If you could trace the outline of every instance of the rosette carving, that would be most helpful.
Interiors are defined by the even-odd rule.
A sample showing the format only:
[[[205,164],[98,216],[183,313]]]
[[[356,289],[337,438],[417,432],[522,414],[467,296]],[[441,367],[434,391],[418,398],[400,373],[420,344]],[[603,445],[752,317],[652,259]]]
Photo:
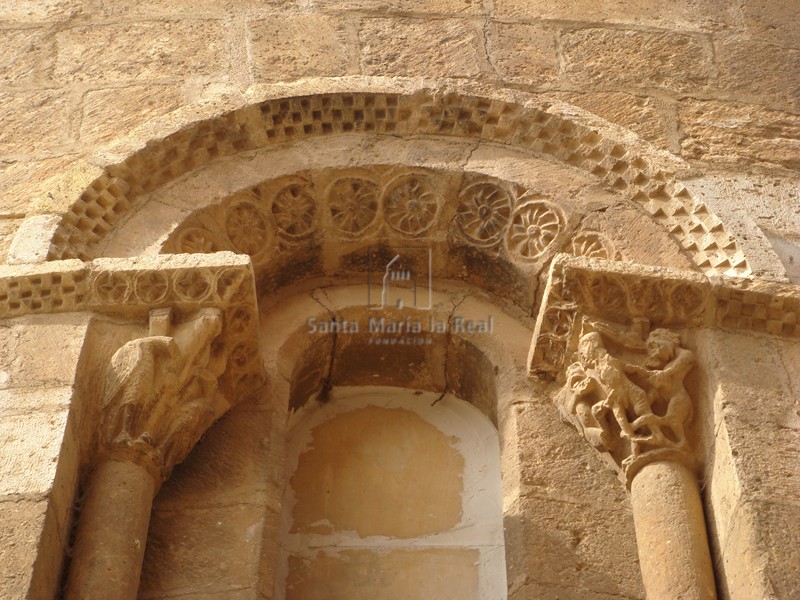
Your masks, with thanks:
[[[160,302],[165,299],[169,290],[169,282],[167,277],[163,273],[156,271],[147,271],[139,274],[135,280],[135,292],[137,297],[144,302],[153,304]]]
[[[410,236],[420,235],[429,229],[434,223],[438,215],[440,203],[439,195],[428,178],[419,174],[408,174],[397,178],[387,186],[383,198],[383,204],[385,220],[390,227],[399,233]]]
[[[561,231],[563,220],[559,210],[549,202],[535,200],[526,202],[517,208],[513,216],[506,238],[508,249],[511,255],[516,258],[526,260],[533,260],[543,255],[551,246]]]
[[[273,218],[281,235],[288,238],[301,238],[311,233],[316,223],[317,209],[314,199],[306,184],[294,183],[285,187],[278,192],[273,200],[272,209]]]
[[[175,281],[175,287],[178,297],[183,300],[192,301],[196,301],[202,299],[208,295],[211,290],[211,282],[209,281],[208,274],[200,271],[187,271],[177,275]]]
[[[495,184],[487,182],[481,182],[466,187],[462,192],[455,222],[463,237],[472,243],[481,246],[491,246],[500,241],[509,223],[512,211],[513,201],[508,191]]]
[[[221,251],[226,249],[224,244],[211,232],[202,228],[186,228],[175,239],[174,246],[177,253],[211,253]]]
[[[341,232],[350,235],[358,235],[367,230],[377,217],[379,205],[378,201],[379,193],[378,186],[373,182],[365,179],[353,177],[345,177],[335,181],[329,188],[327,194],[330,212],[333,223]]]
[[[234,249],[238,252],[252,256],[256,256],[263,253],[267,250],[270,239],[270,232],[266,221],[259,210],[252,204],[248,202],[240,202],[228,208],[226,216],[225,229]]]
[[[573,239],[571,245],[571,253],[576,256],[581,256],[590,258],[614,260],[616,253],[614,246],[606,237],[599,233],[594,231],[585,231],[577,234]]]
[[[124,274],[109,272],[98,274],[94,282],[95,291],[99,299],[104,302],[111,303],[120,303],[127,299],[129,292],[130,286],[128,278]]]

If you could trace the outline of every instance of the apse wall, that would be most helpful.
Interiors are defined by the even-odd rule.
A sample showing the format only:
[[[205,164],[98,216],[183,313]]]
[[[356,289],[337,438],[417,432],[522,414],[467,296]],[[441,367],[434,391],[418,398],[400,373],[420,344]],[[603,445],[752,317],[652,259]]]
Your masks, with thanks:
[[[117,0],[24,0],[0,3],[0,231],[0,260],[4,259],[11,238],[25,216],[52,211],[48,196],[56,191],[48,180],[149,120],[195,104],[229,102],[240,105],[248,98],[264,97],[270,85],[312,78],[324,80],[351,76],[430,79],[432,86],[446,79],[467,80],[495,87],[511,87],[572,103],[637,133],[642,139],[699,165],[705,171],[729,171],[721,191],[741,229],[758,224],[788,264],[797,254],[800,217],[790,209],[798,200],[793,182],[800,165],[800,51],[795,49],[800,20],[790,6],[753,0],[731,3],[708,0],[649,1],[457,0],[253,0],[143,1],[134,3]]]

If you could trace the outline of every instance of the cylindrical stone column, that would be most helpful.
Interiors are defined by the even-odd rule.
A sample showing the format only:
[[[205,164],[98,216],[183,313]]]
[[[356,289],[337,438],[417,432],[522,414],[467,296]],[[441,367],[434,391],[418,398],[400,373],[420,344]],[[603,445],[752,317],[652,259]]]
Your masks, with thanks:
[[[704,516],[697,479],[687,466],[678,461],[657,461],[645,465],[636,473],[631,484],[631,497],[640,565],[647,600],[711,600],[717,598]]]
[[[148,470],[132,461],[105,460],[98,465],[91,477],[81,513],[65,598],[69,600],[136,600],[145,550],[153,500],[157,487],[156,482]]]

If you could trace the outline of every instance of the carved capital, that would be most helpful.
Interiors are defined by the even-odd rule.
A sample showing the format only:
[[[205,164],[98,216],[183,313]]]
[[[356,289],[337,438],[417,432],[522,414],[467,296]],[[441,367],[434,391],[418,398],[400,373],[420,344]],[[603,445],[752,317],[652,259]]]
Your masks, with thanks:
[[[215,344],[223,329],[223,314],[219,308],[206,308],[198,311],[180,324],[172,326],[170,310],[152,310],[150,316],[150,335],[129,341],[115,352],[108,368],[102,397],[100,434],[102,449],[113,458],[133,460],[148,468],[158,480],[165,480],[173,466],[183,460],[200,437],[229,404],[220,390],[218,380],[226,368],[228,351],[224,345]]]
[[[692,351],[682,346],[676,331],[703,328],[725,328],[793,338],[800,337],[800,287],[742,278],[717,278],[712,280],[698,273],[562,255],[553,260],[534,332],[529,358],[529,374],[559,384],[558,404],[561,411],[583,434],[586,440],[612,462],[630,484],[637,471],[650,461],[677,460],[691,464],[693,456],[685,435],[694,408],[683,382],[695,363]]]
[[[692,456],[685,431],[693,412],[692,401],[682,382],[695,365],[694,352],[682,347],[678,334],[663,328],[651,329],[647,319],[635,319],[627,326],[583,318],[576,351],[566,370],[566,381],[560,393],[558,402],[560,410],[580,430],[591,445],[608,456],[630,484],[637,471],[647,463],[657,460],[678,460],[691,464]]]

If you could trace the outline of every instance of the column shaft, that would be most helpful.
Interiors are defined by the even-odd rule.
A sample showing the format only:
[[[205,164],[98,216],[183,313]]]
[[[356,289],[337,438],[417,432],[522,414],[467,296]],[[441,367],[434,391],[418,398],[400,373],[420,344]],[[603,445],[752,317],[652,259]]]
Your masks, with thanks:
[[[108,460],[98,465],[91,477],[81,512],[65,600],[136,600],[151,513],[156,486],[154,479],[145,468],[133,462],[120,462]]]
[[[677,461],[660,461],[645,465],[635,476],[631,485],[631,497],[641,571],[648,600],[712,600],[716,598],[714,578],[710,556],[703,510],[696,477],[685,465]]]

